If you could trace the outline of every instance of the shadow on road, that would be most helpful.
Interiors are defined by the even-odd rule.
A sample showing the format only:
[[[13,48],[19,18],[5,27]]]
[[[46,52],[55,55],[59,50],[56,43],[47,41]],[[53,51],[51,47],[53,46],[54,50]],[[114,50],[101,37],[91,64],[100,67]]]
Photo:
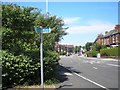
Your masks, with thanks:
[[[76,70],[72,67],[66,67],[59,65],[58,70],[58,74],[59,74],[58,78],[61,83],[68,80],[69,75],[64,74],[67,73],[72,73],[70,74],[74,73],[78,73],[78,74],[82,73]]]
[[[73,85],[62,85],[60,86],[54,90],[58,90],[62,88],[63,87],[64,87],[68,86],[66,87],[71,86]]]
[[[72,67],[66,67],[59,65],[58,70],[58,75],[59,73],[58,78],[58,80],[61,81],[59,82],[63,84],[57,85],[57,88],[54,90],[58,90],[62,88],[68,87],[72,87],[74,85],[70,84],[67,84],[63,83],[68,81],[70,76],[74,73],[76,73],[80,74],[82,72],[79,72]],[[67,72],[68,74],[69,75],[66,74]]]

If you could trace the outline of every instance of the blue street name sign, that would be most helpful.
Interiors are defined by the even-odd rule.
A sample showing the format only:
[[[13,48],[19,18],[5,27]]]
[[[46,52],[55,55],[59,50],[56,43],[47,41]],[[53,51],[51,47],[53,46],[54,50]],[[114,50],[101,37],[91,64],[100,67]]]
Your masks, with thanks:
[[[39,27],[35,28],[35,31],[38,33],[40,33],[41,28],[37,28]]]
[[[51,29],[49,28],[43,28],[43,33],[50,33],[51,31]],[[40,33],[41,28],[37,28],[39,27],[35,28],[35,31],[38,33]]]
[[[50,33],[51,31],[51,29],[49,28],[43,28],[43,33]]]

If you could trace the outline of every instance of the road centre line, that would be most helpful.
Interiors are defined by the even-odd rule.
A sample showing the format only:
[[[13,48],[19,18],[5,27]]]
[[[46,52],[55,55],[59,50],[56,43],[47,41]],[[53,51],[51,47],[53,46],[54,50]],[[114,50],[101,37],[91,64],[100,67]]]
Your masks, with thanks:
[[[106,87],[95,82],[81,75],[77,73],[73,72],[74,74],[80,77],[85,80],[90,82],[98,86],[107,90],[111,90],[107,88]]]

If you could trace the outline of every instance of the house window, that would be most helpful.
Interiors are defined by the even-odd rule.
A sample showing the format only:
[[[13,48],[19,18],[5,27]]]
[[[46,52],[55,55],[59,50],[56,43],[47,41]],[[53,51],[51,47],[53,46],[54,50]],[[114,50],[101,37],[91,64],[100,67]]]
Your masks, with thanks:
[[[107,38],[107,46],[109,43],[109,38]]]
[[[118,33],[116,36],[116,42],[118,42]]]
[[[113,37],[113,43],[115,43],[115,35],[113,35],[112,39]]]

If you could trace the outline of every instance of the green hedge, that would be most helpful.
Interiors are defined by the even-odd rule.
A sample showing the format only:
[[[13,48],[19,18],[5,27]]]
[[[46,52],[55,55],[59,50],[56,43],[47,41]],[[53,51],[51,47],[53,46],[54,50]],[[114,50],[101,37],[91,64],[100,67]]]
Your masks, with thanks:
[[[99,52],[94,50],[92,51],[87,51],[86,53],[88,57],[97,57],[97,55]]]
[[[60,59],[59,54],[57,52],[51,51],[46,51],[48,52],[44,52],[45,56],[43,62],[44,60],[44,79],[47,81],[53,78],[56,78],[56,73],[57,75],[56,71],[57,73],[57,68],[59,64],[58,62]]]
[[[3,51],[2,53],[2,57],[0,57],[0,61],[2,61],[2,72],[3,76],[2,78],[3,82],[1,83],[5,83],[3,85],[3,89],[5,89],[13,86],[20,85],[28,85],[39,84],[40,82],[40,64],[38,59],[39,55],[36,54],[37,59],[32,59],[35,57],[28,57],[30,52],[26,52],[26,57],[24,54],[17,56],[16,56],[11,53],[7,51]],[[59,59],[59,54],[53,51],[47,51],[46,53],[45,51],[46,58],[45,56],[43,60],[44,62],[44,79],[45,81],[49,80],[53,78],[56,78],[56,72],[58,65],[58,61],[60,58]],[[34,52],[33,53],[33,54],[37,52],[38,51]],[[32,56],[32,53],[31,54]]]
[[[59,52],[60,55],[66,55],[66,52]]]
[[[100,52],[101,56],[120,56],[120,47],[116,47],[116,48],[105,49],[101,49]]]
[[[7,88],[12,86],[19,85],[27,83],[29,84],[35,82],[34,80],[37,80],[37,77],[39,76],[37,72],[38,71],[40,67],[40,63],[36,63],[33,61],[28,57],[24,55],[14,56],[13,54],[6,51],[3,51],[2,55],[2,59],[1,57],[0,60],[2,60],[2,70],[3,78],[2,76],[3,89]],[[36,74],[37,76],[35,76]]]

